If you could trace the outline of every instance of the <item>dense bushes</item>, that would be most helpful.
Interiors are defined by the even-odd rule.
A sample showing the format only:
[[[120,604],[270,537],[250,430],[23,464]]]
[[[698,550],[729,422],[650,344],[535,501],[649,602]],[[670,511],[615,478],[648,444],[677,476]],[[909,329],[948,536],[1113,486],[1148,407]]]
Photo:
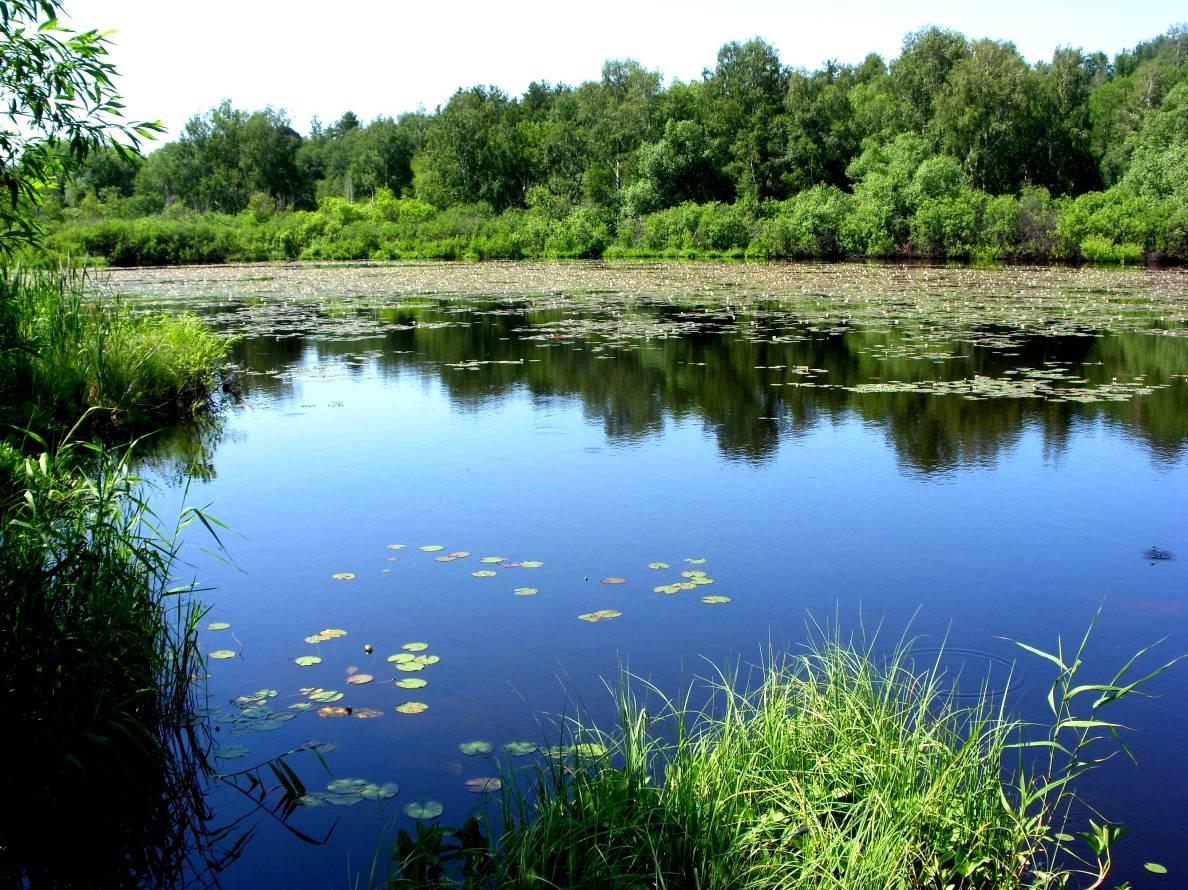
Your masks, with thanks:
[[[630,257],[725,257],[765,259],[828,259],[857,256],[976,260],[1134,263],[1147,258],[1176,262],[1188,261],[1188,207],[1181,198],[1139,193],[1124,186],[1072,197],[1052,198],[1044,188],[1026,188],[1018,195],[991,196],[968,185],[960,169],[948,158],[894,158],[869,162],[850,193],[829,185],[818,185],[783,201],[683,204],[639,216],[616,216],[602,208],[547,203],[497,214],[487,204],[459,205],[439,210],[424,202],[380,190],[374,200],[352,203],[340,198],[324,198],[316,211],[160,215],[130,219],[102,218],[65,222],[49,238],[55,253],[95,257],[118,266],[294,260],[500,259]]]

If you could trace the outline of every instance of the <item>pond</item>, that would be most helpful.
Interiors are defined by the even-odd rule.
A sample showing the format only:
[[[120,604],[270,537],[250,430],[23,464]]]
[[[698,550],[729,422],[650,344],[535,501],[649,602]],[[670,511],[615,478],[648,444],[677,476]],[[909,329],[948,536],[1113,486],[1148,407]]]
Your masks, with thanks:
[[[209,659],[208,704],[224,771],[235,772],[313,742],[323,744],[286,759],[314,795],[281,821],[253,811],[239,791],[213,785],[214,818],[256,830],[222,878],[224,886],[340,886],[368,874],[381,843],[412,824],[406,805],[439,801],[442,822],[457,825],[490,797],[479,780],[540,755],[524,752],[556,741],[555,715],[579,711],[608,724],[614,707],[607,689],[625,669],[671,695],[720,669],[804,645],[813,621],[890,645],[907,632],[926,653],[946,645],[946,662],[965,695],[985,676],[1029,717],[1042,717],[1049,667],[1009,642],[1018,639],[1046,648],[1078,636],[1105,602],[1087,657],[1089,683],[1106,679],[1138,648],[1165,636],[1161,661],[1188,650],[1188,275],[1181,271],[977,270],[915,266],[571,263],[565,264],[258,266],[105,272],[100,287],[145,307],[195,311],[237,337],[243,396],[198,436],[167,435],[148,457],[165,512],[183,496],[182,474],[195,474],[184,497],[229,525],[223,561],[198,552],[210,540],[192,533],[189,560],[210,607],[200,639]],[[1188,874],[1188,780],[1182,756],[1188,669],[1181,665],[1153,684],[1159,699],[1127,702],[1120,712],[1137,766],[1119,755],[1081,786],[1106,818],[1130,825],[1112,876],[1149,885],[1143,861],[1166,864],[1170,886]]]

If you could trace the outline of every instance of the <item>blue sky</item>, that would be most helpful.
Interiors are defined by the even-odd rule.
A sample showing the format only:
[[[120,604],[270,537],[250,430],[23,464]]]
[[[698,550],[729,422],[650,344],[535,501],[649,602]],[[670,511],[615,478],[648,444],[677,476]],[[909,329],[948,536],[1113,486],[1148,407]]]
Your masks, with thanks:
[[[979,37],[1012,40],[1030,62],[1048,58],[1060,44],[1115,53],[1188,18],[1185,6],[1159,0],[1080,0],[1002,0],[973,3],[933,0],[911,3],[840,0],[821,2],[765,0],[608,0],[580,4],[543,0],[493,2],[404,0],[315,3],[305,0],[205,0],[199,3],[164,0],[62,0],[76,28],[115,29],[113,58],[122,73],[119,82],[132,119],[161,119],[174,136],[189,116],[229,97],[236,106],[251,111],[269,104],[286,109],[297,129],[305,133],[313,116],[330,123],[349,107],[364,120],[443,104],[456,88],[490,82],[515,96],[534,79],[574,84],[598,78],[603,60],[629,57],[663,73],[667,82],[693,79],[714,63],[718,48],[727,41],[760,36],[776,47],[784,63],[812,70],[828,59],[856,63],[870,50],[894,58],[906,33],[934,24]]]

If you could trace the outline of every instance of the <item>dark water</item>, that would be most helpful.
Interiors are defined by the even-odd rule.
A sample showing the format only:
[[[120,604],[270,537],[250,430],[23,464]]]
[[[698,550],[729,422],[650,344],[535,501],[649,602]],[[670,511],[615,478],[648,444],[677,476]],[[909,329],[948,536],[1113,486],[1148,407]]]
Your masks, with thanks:
[[[214,620],[232,627],[203,633],[203,648],[237,653],[210,663],[209,704],[225,721],[234,697],[273,688],[272,712],[305,700],[301,687],[343,691],[339,705],[382,712],[376,719],[321,718],[315,710],[235,736],[247,723],[218,722],[220,743],[250,749],[223,767],[238,770],[312,740],[337,742],[323,767],[308,752],[289,759],[312,791],[341,776],[400,785],[394,799],[296,810],[289,825],[328,842],[306,845],[265,815],[248,816],[257,833],[222,878],[224,886],[342,886],[368,873],[381,839],[412,823],[401,807],[421,797],[441,801],[450,825],[484,804],[463,781],[495,773],[497,761],[458,753],[464,740],[555,742],[548,718],[580,701],[594,719],[609,720],[612,703],[604,685],[625,668],[671,693],[720,666],[803,645],[809,616],[855,633],[881,625],[888,647],[906,630],[928,651],[947,639],[947,662],[973,688],[988,669],[998,694],[1017,660],[1009,697],[1021,715],[1040,717],[1049,670],[1003,637],[1052,648],[1058,635],[1077,637],[1104,601],[1082,680],[1102,682],[1139,647],[1165,636],[1164,660],[1188,649],[1188,338],[1188,278],[1181,273],[989,272],[848,267],[568,266],[195,270],[117,275],[109,286],[157,305],[192,307],[238,335],[244,398],[199,440],[167,438],[151,462],[165,480],[186,468],[200,475],[187,494],[235,530],[224,538],[233,565],[190,552]],[[1132,827],[1116,852],[1115,879],[1171,887],[1188,877],[1188,778],[1181,753],[1188,687],[1184,665],[1152,684],[1157,699],[1124,703],[1116,713],[1139,765],[1116,758],[1080,787],[1105,817]],[[419,672],[398,672],[385,658],[415,640],[441,661]],[[704,570],[715,583],[668,595],[653,592],[686,570]],[[240,794],[217,785],[210,800],[227,821],[246,811]],[[313,645],[302,640],[328,627],[347,635]],[[1140,866],[1151,859],[1169,867],[1162,884]],[[595,624],[577,618],[603,608],[623,614]],[[346,684],[353,667],[376,678],[365,686]],[[428,704],[423,714],[394,712],[406,700]],[[1169,561],[1143,557],[1152,545],[1174,554]],[[393,686],[406,677],[428,681],[420,690]],[[539,568],[479,562],[486,555]],[[323,659],[309,668],[293,662],[307,653]]]

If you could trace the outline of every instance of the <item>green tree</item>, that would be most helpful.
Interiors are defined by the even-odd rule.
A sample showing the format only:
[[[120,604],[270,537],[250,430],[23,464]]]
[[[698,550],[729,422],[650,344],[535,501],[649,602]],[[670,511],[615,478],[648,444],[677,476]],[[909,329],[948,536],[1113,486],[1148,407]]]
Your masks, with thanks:
[[[114,84],[116,70],[107,57],[108,41],[96,29],[76,33],[57,22],[62,10],[56,0],[0,0],[0,257],[39,239],[42,230],[33,214],[45,191],[62,183],[98,149],[107,145],[124,152],[138,148],[141,139],[151,138],[162,129],[157,122],[123,122],[121,101]]]

